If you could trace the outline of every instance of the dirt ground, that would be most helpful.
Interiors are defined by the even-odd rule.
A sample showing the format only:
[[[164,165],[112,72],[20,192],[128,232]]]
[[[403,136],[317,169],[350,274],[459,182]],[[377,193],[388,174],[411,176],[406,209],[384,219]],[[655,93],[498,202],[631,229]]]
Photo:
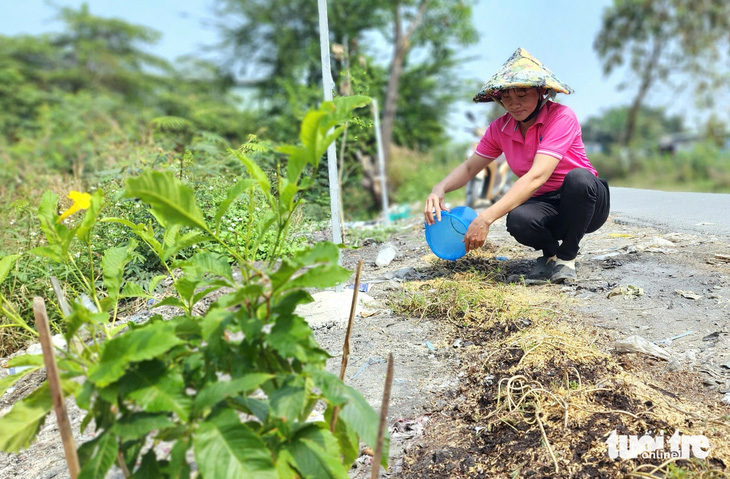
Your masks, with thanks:
[[[355,319],[346,382],[361,391],[377,411],[380,407],[388,354],[393,352],[395,372],[388,417],[392,440],[390,466],[380,477],[627,477],[632,462],[609,460],[603,440],[615,429],[640,435],[650,430],[671,429],[672,420],[642,417],[643,431],[632,431],[620,413],[582,417],[592,435],[571,440],[568,450],[555,443],[556,458],[552,462],[536,425],[517,421],[508,426],[490,423],[504,379],[521,372],[523,358],[510,349],[490,350],[491,345],[511,332],[509,324],[502,329],[454,322],[422,315],[395,314],[392,307],[408,294],[409,285],[460,277],[464,271],[488,269],[498,283],[520,282],[530,295],[549,297],[564,311],[554,327],[563,325],[592,348],[589,360],[569,359],[578,381],[594,382],[608,390],[595,392],[592,400],[614,410],[633,412],[646,405],[619,393],[635,382],[653,387],[656,393],[694,402],[698,408],[694,417],[730,417],[730,406],[721,401],[730,390],[730,326],[727,319],[730,302],[730,265],[723,255],[730,255],[728,238],[680,234],[634,225],[613,216],[601,230],[585,237],[578,260],[577,285],[527,284],[521,280],[537,253],[519,245],[507,234],[503,219],[492,226],[484,253],[452,262],[436,260],[426,246],[421,218],[414,217],[396,222],[390,241],[399,251],[394,261],[382,269],[373,263],[382,244],[365,238],[360,247],[343,251],[343,265],[354,270],[360,258],[365,262],[361,280],[370,299],[367,310]],[[18,455],[0,454],[0,478],[68,478],[54,418],[45,424],[36,445]],[[332,356],[327,368],[338,373],[345,330],[343,320],[316,325],[315,338]],[[641,354],[617,354],[611,344],[635,335],[662,345],[662,350],[672,355],[669,362]],[[529,374],[538,379],[566,370],[556,357],[535,365]],[[31,377],[0,399],[0,416],[32,383],[43,379]],[[365,451],[351,470],[351,477],[369,477],[371,457]],[[711,456],[707,466],[725,472],[730,463]],[[78,428],[82,413],[70,406],[71,422]],[[706,423],[684,420],[685,433]],[[549,426],[553,411],[546,406],[546,416],[537,423]],[[599,382],[598,377],[624,377],[609,384]],[[562,440],[554,428],[549,431],[550,442]],[[77,442],[90,439],[77,433]],[[490,368],[475,367],[489,362]]]

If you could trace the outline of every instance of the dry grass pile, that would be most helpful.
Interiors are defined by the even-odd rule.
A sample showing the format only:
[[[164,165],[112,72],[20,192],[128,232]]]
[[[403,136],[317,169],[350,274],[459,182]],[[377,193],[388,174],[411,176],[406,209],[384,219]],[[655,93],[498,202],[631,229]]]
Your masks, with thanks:
[[[730,412],[727,406],[703,397],[701,384],[689,371],[667,372],[665,365],[642,356],[617,356],[609,354],[601,337],[576,321],[551,287],[524,287],[494,282],[498,262],[477,256],[475,265],[426,282],[412,283],[394,305],[401,313],[453,322],[469,346],[462,351],[463,380],[459,391],[453,391],[446,408],[435,415],[420,445],[407,453],[405,477],[454,477],[487,478],[516,477],[586,478],[641,477],[730,477]],[[620,435],[665,435],[665,445],[676,430],[682,435],[705,435],[711,446],[707,459],[658,458],[610,459],[606,441],[613,431]]]

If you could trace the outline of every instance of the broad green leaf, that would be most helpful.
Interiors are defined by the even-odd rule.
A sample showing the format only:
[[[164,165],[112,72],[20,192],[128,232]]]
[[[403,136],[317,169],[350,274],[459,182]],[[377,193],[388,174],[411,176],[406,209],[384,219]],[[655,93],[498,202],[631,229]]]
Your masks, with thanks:
[[[341,405],[347,402],[350,398],[347,390],[346,392],[344,383],[339,377],[334,374],[314,366],[309,365],[305,368],[305,372],[311,377],[314,382],[314,386],[319,389],[323,397],[332,405]]]
[[[344,283],[350,277],[351,272],[345,268],[334,264],[324,264],[326,265],[315,266],[299,276],[295,278],[285,285],[286,289],[301,288],[318,288],[322,289]]]
[[[163,250],[167,248],[173,244],[175,240],[179,235],[182,225],[178,224],[170,224],[162,217],[157,214],[153,214],[163,228],[164,229],[162,242]]]
[[[17,260],[22,255],[11,255],[0,258],[0,284],[4,281],[8,275],[11,269],[15,264]]]
[[[172,172],[161,172],[146,170],[138,177],[126,179],[125,197],[137,197],[149,204],[155,213],[166,220],[170,224],[180,224],[209,231],[202,212],[196,203],[194,193],[190,188],[184,185],[176,178]]]
[[[0,397],[14,384],[26,375],[39,370],[41,366],[33,366],[5,377],[0,380]]]
[[[317,141],[317,136],[322,136],[323,133],[320,126],[322,121],[329,113],[325,111],[320,110],[318,111],[311,111],[307,113],[302,121],[300,129],[300,141],[307,146],[315,144]]]
[[[215,231],[218,232],[220,228],[220,222],[227,212],[233,202],[242,194],[256,183],[256,180],[250,179],[242,179],[238,181],[227,190],[227,197],[219,205],[214,218]]]
[[[340,450],[338,441],[329,431],[316,424],[310,424],[297,431],[292,441],[283,447],[289,452],[297,469],[301,474],[303,478],[323,479],[348,478],[347,469],[340,460]]]
[[[63,262],[63,257],[61,248],[56,245],[52,246],[41,246],[31,249],[29,253],[33,255],[49,259],[54,262],[61,263]]]
[[[139,285],[137,283],[127,282],[124,286],[120,295],[119,294],[119,298],[142,298],[149,299],[154,298],[149,294]]]
[[[259,436],[252,432],[249,427],[241,423],[236,413],[232,410],[227,409],[201,422],[194,436],[193,442],[196,460],[200,471],[205,478],[239,478],[278,479],[269,450]]]
[[[48,382],[44,382],[41,386],[13,406],[11,410],[0,418],[0,451],[11,453],[17,452],[30,446],[44,422],[47,415],[53,407]],[[62,381],[62,388],[65,396],[74,395],[79,385],[72,381]]]
[[[158,256],[162,256],[163,252],[162,244],[156,239],[154,230],[151,225],[139,224],[135,224],[125,219],[117,218],[103,218],[99,221],[103,223],[108,222],[117,223],[129,227],[132,231],[136,235],[149,246],[151,247]]]
[[[214,240],[214,238],[208,234],[195,231],[191,231],[179,237],[176,237],[170,245],[164,248],[164,252],[159,256],[162,261],[166,261],[170,258],[175,256],[177,253],[186,248],[203,243],[209,242]]]
[[[183,302],[187,305],[191,302],[196,290],[202,281],[201,279],[189,276],[182,276],[176,280],[173,286]]]
[[[39,354],[33,355],[26,354],[14,357],[7,362],[7,367],[28,366],[44,366],[43,358],[43,354]]]
[[[75,235],[82,241],[87,244],[90,242],[90,232],[94,225],[96,224],[98,216],[104,202],[104,195],[102,189],[98,189],[93,193],[91,195],[90,206],[86,211],[82,219],[75,229]]]
[[[165,470],[167,477],[171,479],[189,479],[191,471],[186,459],[187,452],[191,445],[190,440],[188,439],[176,441],[170,453],[170,460]]]
[[[320,159],[323,157],[326,152],[329,145],[338,137],[339,137],[344,130],[344,127],[338,127],[333,130],[331,134],[327,135],[322,135],[322,137],[317,139],[317,143],[313,145],[310,148],[311,153],[314,160],[312,165],[316,168],[318,167]],[[323,133],[327,133],[326,131]]]
[[[66,325],[64,333],[65,340],[70,341],[83,324],[106,324],[109,320],[109,313],[105,312],[97,313],[93,313],[87,309],[81,304],[75,301],[70,303],[72,310],[70,314],[63,319]]]
[[[321,242],[309,248],[299,251],[292,257],[292,261],[301,266],[309,265],[317,263],[337,263],[339,260],[340,251],[338,246],[330,242]]]
[[[300,190],[296,183],[289,183],[282,185],[279,190],[280,194],[280,207],[283,211],[285,213],[294,209],[296,201],[296,195]]]
[[[157,321],[152,324],[148,323],[139,328],[127,331],[121,335],[103,344],[103,349],[100,362],[90,367],[88,378],[100,387],[107,386],[121,377],[130,363],[151,359],[161,355],[182,342],[174,333],[174,325],[161,321]]]
[[[137,412],[123,416],[113,425],[112,432],[115,434],[123,441],[143,438],[152,431],[165,429],[176,424],[169,418],[167,414],[152,414],[144,412]]]
[[[271,194],[271,184],[268,178],[262,169],[252,160],[239,151],[235,150],[228,150],[232,153],[242,162],[246,169],[249,176],[257,182],[260,189],[270,203],[272,203],[273,198]]]
[[[324,361],[329,357],[328,353],[320,348],[313,336],[311,328],[304,319],[298,316],[284,316],[277,319],[276,323],[267,338],[267,342],[282,356],[287,358],[293,357],[304,363]]]
[[[63,224],[57,222],[58,216],[56,212],[58,201],[58,196],[47,190],[43,196],[37,213],[37,217],[48,244],[48,248],[56,253],[59,257],[64,258],[68,253],[68,249],[74,236],[73,232]],[[36,250],[43,251],[37,247]]]
[[[233,318],[233,314],[232,312],[220,309],[209,310],[202,320],[202,339],[208,343],[212,343],[216,341],[220,341],[226,326],[230,323]]]
[[[110,469],[116,458],[118,449],[118,445],[116,439],[112,433],[104,432],[95,443],[88,461],[84,463],[78,476],[78,479],[94,479],[103,478]]]
[[[154,449],[150,449],[144,456],[138,469],[130,477],[130,479],[158,479],[162,477],[160,467]]]
[[[339,248],[332,243],[326,242],[320,242],[313,246],[296,252],[289,258],[283,260],[281,265],[277,271],[270,275],[272,285],[272,289],[276,292],[283,288],[288,288],[288,281],[300,268],[313,265],[319,263],[337,265],[339,260]]]
[[[277,452],[276,463],[275,465],[277,473],[279,479],[299,479],[300,477],[299,473],[296,469],[295,459],[287,449],[281,449]]]
[[[131,239],[126,247],[122,247],[110,248],[105,251],[101,261],[101,266],[103,274],[103,279],[110,301],[114,302],[118,299],[126,265],[134,258],[134,252],[138,244],[135,240]]]
[[[320,108],[328,112],[328,115],[326,119],[330,126],[342,123],[348,120],[353,110],[368,105],[373,101],[371,97],[359,95],[338,97],[333,100],[334,108],[333,110],[328,102],[323,102]]]
[[[220,308],[227,308],[241,305],[247,302],[247,300],[255,300],[263,294],[263,287],[258,284],[249,284],[235,290],[233,293],[226,294],[218,298],[214,305]]]
[[[278,299],[271,308],[272,312],[280,316],[292,315],[296,309],[297,306],[313,302],[314,300],[311,294],[305,290],[300,289],[288,292]]]
[[[227,279],[233,281],[231,266],[225,258],[219,254],[215,253],[202,251],[197,253],[189,259],[176,263],[175,266],[181,268],[186,275],[196,278],[202,278],[207,275],[219,276]]]
[[[337,421],[335,428],[334,435],[338,441],[343,459],[343,464],[348,465],[352,465],[359,455],[359,438],[357,434],[346,421]],[[332,422],[332,416],[333,408],[330,406],[325,412],[325,422],[329,427]]]
[[[197,290],[193,296],[191,301],[193,305],[198,303],[201,300],[210,294],[216,291],[222,287],[226,287],[231,284],[227,283],[220,281],[205,282],[205,283],[214,285],[201,290]],[[204,287],[202,284],[200,288]]]
[[[349,398],[348,402],[340,411],[339,418],[347,422],[349,426],[353,429],[366,444],[375,449],[377,442],[377,437],[379,421],[378,415],[359,392],[350,386],[344,385],[344,392]],[[381,463],[385,468],[388,465],[390,436],[387,430],[383,442],[383,454]]]
[[[149,284],[148,287],[148,293],[150,294],[154,293],[154,291],[160,282],[164,280],[169,276],[165,275],[157,275],[151,279]]]
[[[175,412],[183,422],[187,421],[190,413],[190,408],[192,401],[184,392],[184,383],[181,373],[176,370],[165,370],[163,363],[156,362],[148,366],[133,369],[128,374],[129,380],[134,382],[133,390],[126,392],[127,397],[132,398],[145,412]]]
[[[167,297],[153,305],[152,308],[155,308],[163,306],[172,306],[179,307],[185,309],[187,308],[186,304],[178,298],[170,296],[171,297]]]
[[[263,424],[269,416],[269,404],[268,400],[262,400],[249,397],[233,397],[233,402],[246,412],[254,416]]]
[[[245,376],[227,381],[220,381],[209,384],[199,392],[194,401],[194,407],[199,411],[216,404],[227,397],[244,392],[255,390],[266,381],[274,376],[262,373],[252,373]]]
[[[302,413],[306,399],[306,391],[300,378],[296,378],[294,381],[290,381],[276,389],[269,397],[270,407],[273,414],[286,422],[293,423]]]

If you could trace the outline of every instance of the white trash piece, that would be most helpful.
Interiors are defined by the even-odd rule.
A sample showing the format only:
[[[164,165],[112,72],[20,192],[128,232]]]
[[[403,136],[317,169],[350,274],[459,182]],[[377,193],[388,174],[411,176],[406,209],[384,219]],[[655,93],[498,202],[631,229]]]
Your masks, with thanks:
[[[641,353],[661,359],[666,360],[670,360],[671,356],[668,352],[655,344],[640,336],[633,335],[623,340],[614,341],[613,346],[618,352],[631,353]]]
[[[392,243],[388,242],[383,245],[380,249],[377,256],[375,262],[378,267],[385,267],[389,265],[395,257],[397,253],[397,249]]]

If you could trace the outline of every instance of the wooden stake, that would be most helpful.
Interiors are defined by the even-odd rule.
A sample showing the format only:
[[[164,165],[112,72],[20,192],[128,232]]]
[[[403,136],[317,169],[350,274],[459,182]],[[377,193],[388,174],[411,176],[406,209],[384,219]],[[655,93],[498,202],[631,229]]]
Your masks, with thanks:
[[[53,403],[62,440],[66,459],[71,479],[76,479],[80,470],[79,462],[69,420],[66,409],[58,370],[56,363],[47,314],[44,299],[35,296],[33,303],[33,307],[37,329],[39,333],[41,346]]]
[[[340,373],[340,378],[343,382],[349,358],[350,348],[350,341],[355,314],[356,312],[361,273],[363,264],[362,258],[358,263],[356,273],[353,296],[348,324],[344,341]],[[339,406],[334,406],[331,424],[331,432],[335,431],[336,424],[339,411]]]
[[[375,454],[373,459],[371,475],[371,479],[378,479],[380,468],[380,463],[382,455],[386,424],[392,385],[393,375],[393,356],[390,352],[388,360],[386,379],[381,407],[380,419],[379,424]]]

